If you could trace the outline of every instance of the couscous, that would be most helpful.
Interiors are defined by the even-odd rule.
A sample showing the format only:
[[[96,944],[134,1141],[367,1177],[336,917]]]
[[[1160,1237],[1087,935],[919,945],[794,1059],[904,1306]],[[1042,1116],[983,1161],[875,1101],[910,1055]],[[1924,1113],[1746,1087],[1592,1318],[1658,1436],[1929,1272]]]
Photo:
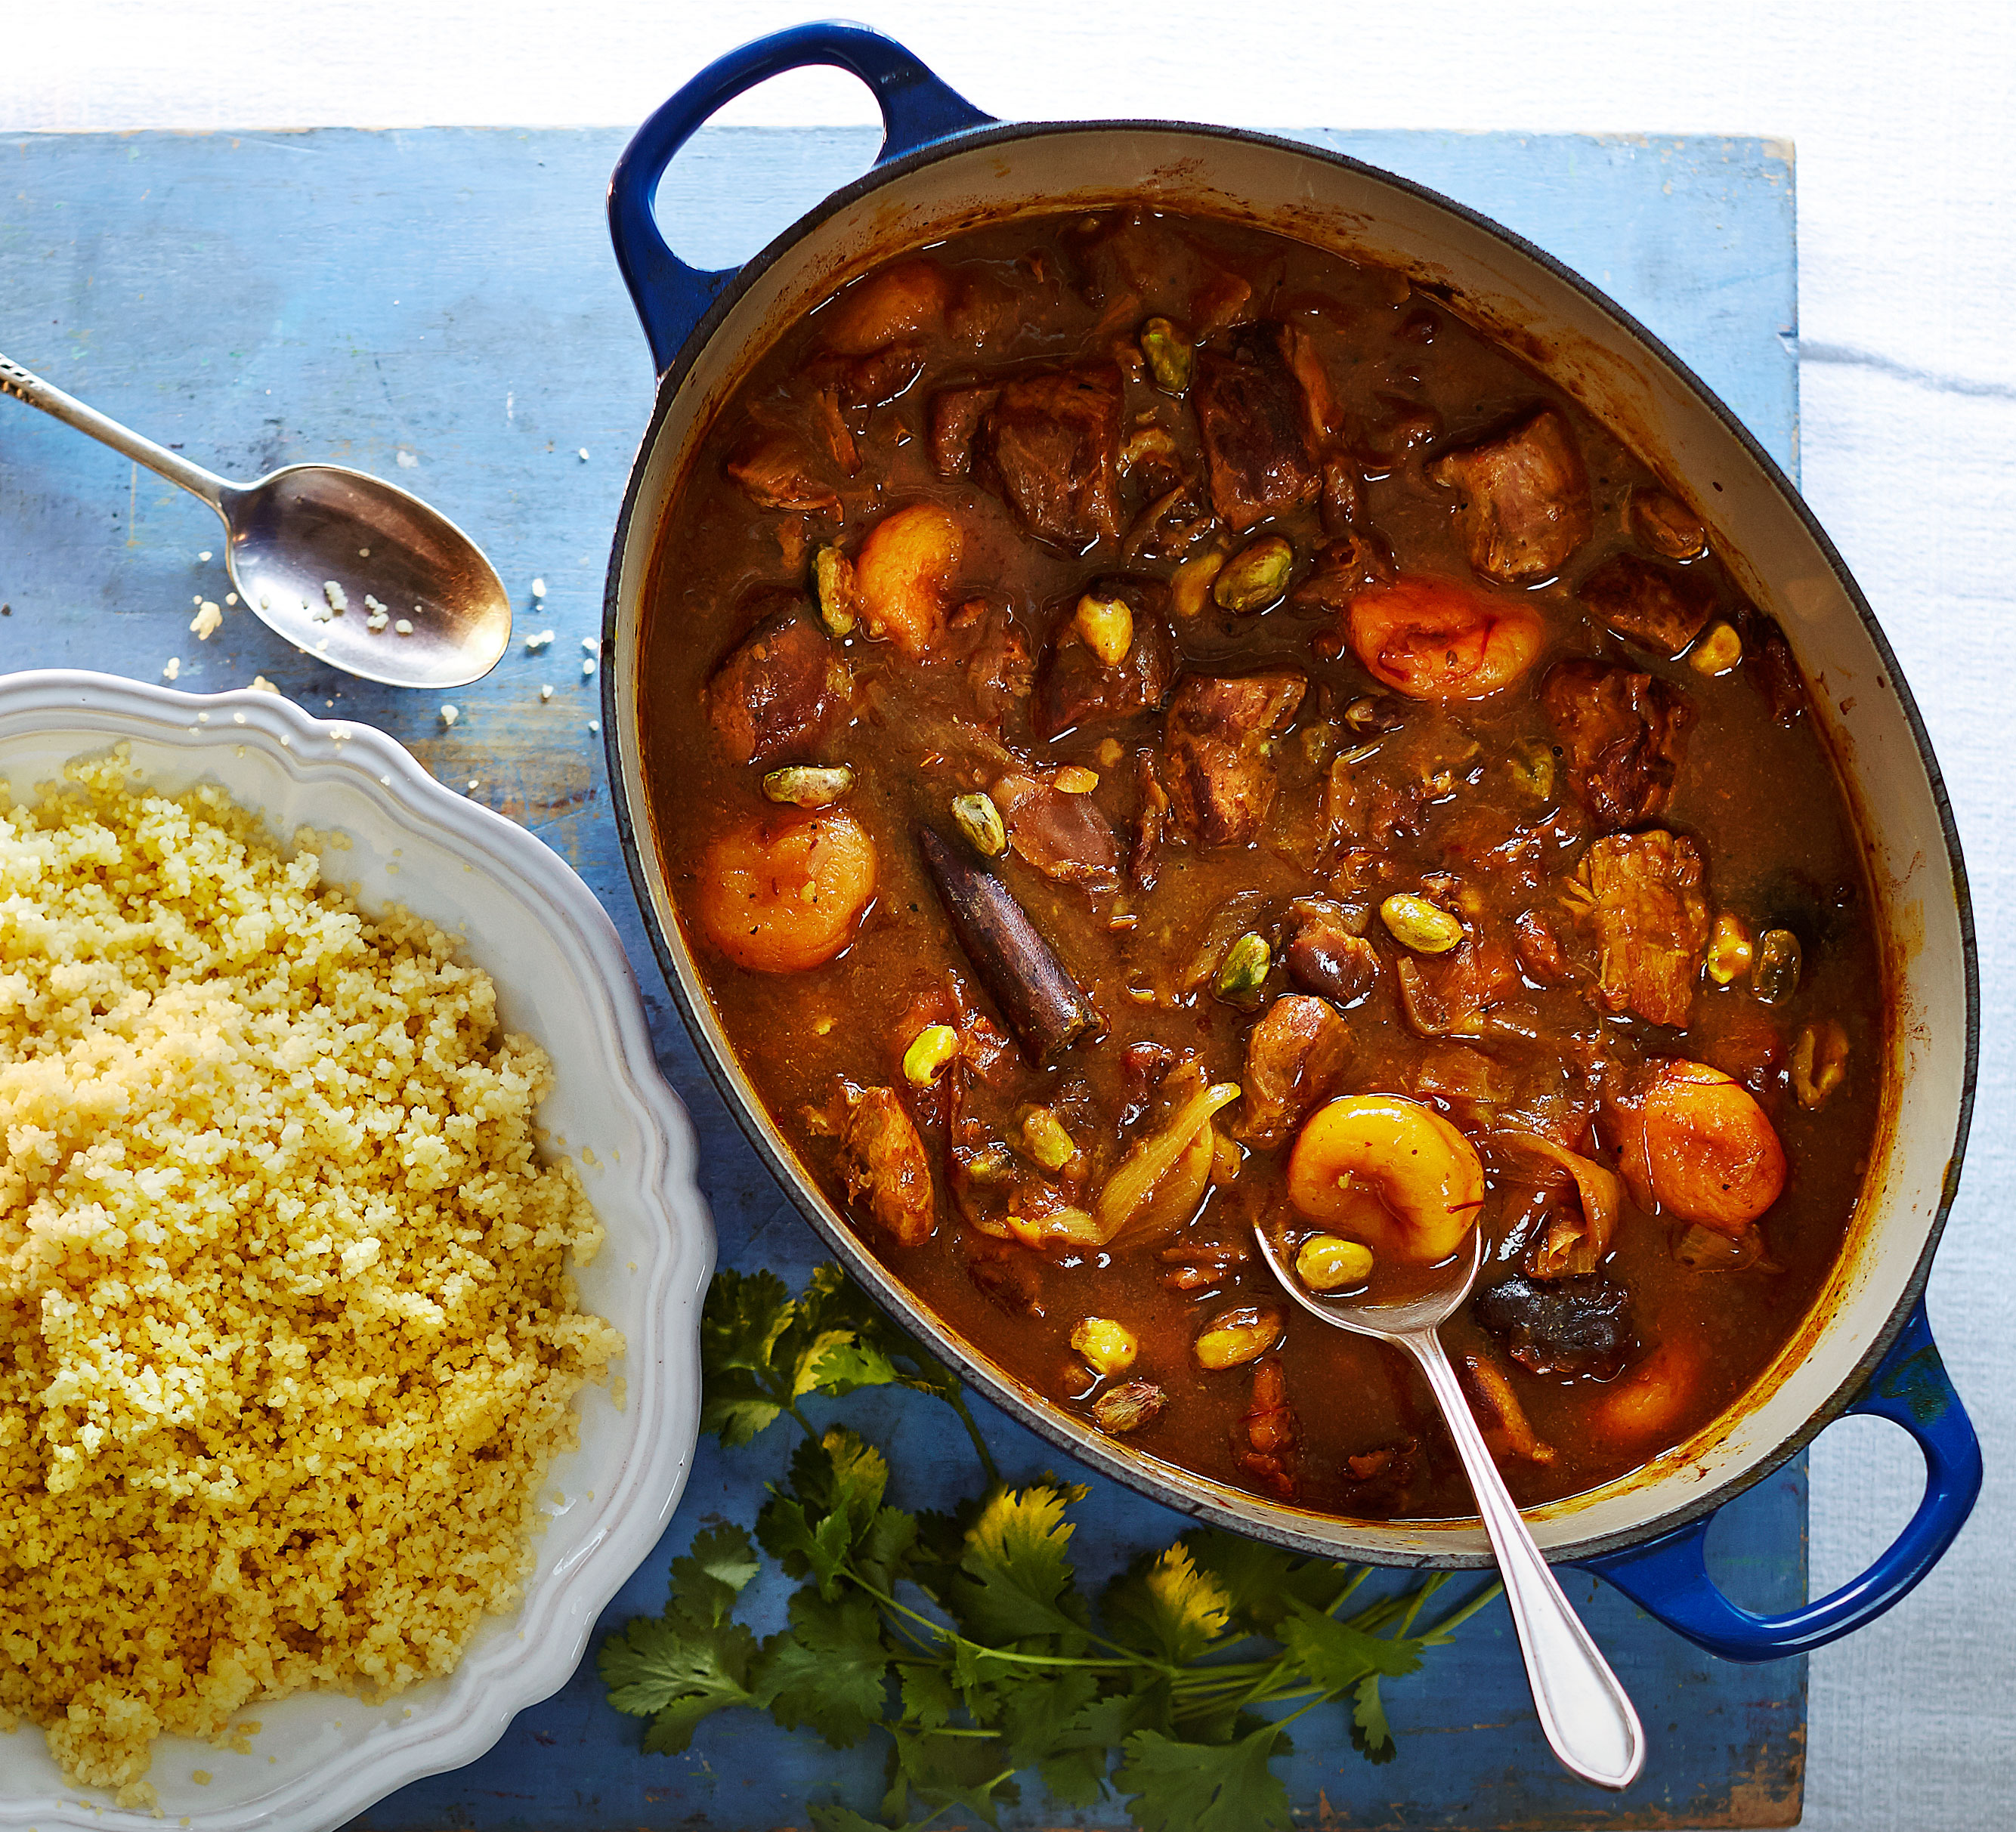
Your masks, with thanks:
[[[623,1352],[620,1334],[578,1306],[566,1260],[588,1258],[601,1230],[571,1164],[542,1159],[533,1125],[551,1070],[536,1043],[499,1031],[494,985],[433,926],[399,912],[369,917],[322,878],[311,837],[285,853],[220,790],[152,794],[118,753],[71,765],[62,787],[0,811],[0,1722],[39,1723],[67,1776],[146,1805],[151,1743],[161,1733],[242,1739],[241,1708],[309,1686],[383,1694],[452,1668],[482,1615],[511,1607],[532,1565],[538,1485],[551,1456],[574,1442],[573,1395]]]

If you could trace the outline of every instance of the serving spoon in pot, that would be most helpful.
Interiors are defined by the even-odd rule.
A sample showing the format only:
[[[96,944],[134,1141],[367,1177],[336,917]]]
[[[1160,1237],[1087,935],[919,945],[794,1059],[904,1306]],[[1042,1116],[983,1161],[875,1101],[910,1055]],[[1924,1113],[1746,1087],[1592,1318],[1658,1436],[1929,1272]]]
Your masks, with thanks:
[[[142,463],[208,503],[225,524],[225,564],[241,603],[276,632],[317,659],[362,678],[395,686],[437,689],[465,686],[488,673],[509,645],[511,604],[497,573],[475,543],[455,524],[408,491],[366,473],[329,464],[291,465],[245,485],[226,480],[138,434],[1,355],[0,392],[11,394]]]
[[[1470,1295],[1485,1250],[1481,1231],[1471,1229],[1468,1248],[1435,1270],[1435,1288],[1393,1303],[1352,1295],[1319,1298],[1309,1294],[1262,1222],[1255,1233],[1263,1258],[1287,1294],[1302,1308],[1333,1326],[1398,1346],[1412,1355],[1427,1378],[1464,1465],[1499,1568],[1541,1726],[1556,1755],[1572,1773],[1601,1787],[1622,1790],[1639,1776],[1645,1759],[1644,1733],[1632,1702],[1575,1612],[1539,1551],[1504,1483],[1462,1391],[1437,1330]]]

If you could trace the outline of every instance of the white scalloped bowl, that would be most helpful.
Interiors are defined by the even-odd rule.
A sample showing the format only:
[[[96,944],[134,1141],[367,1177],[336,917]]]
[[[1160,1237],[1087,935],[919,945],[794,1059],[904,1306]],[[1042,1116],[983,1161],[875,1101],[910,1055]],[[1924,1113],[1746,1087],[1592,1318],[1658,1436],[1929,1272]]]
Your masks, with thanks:
[[[248,690],[203,697],[81,671],[46,671],[0,676],[0,778],[26,797],[72,757],[125,740],[151,782],[172,790],[215,780],[283,837],[301,825],[347,835],[351,849],[326,858],[325,874],[351,884],[367,909],[397,902],[466,940],[466,958],[492,975],[504,1024],[536,1037],[554,1060],[557,1084],[538,1114],[556,1148],[574,1156],[607,1232],[605,1245],[576,1275],[583,1303],[625,1334],[624,1409],[601,1387],[581,1391],[579,1448],[553,1463],[541,1491],[549,1520],[521,1607],[481,1625],[454,1673],[373,1706],[341,1693],[308,1693],[246,1708],[264,1727],[246,1756],[185,1738],[162,1738],[150,1772],[166,1821],[210,1832],[326,1832],[413,1780],[469,1762],[495,1744],[516,1713],[558,1690],[577,1668],[597,1616],[661,1537],[686,1479],[697,1434],[699,1308],[715,1255],[711,1220],[694,1179],[694,1137],[686,1114],[657,1071],[639,994],[615,929],[584,882],[543,843],[506,819],[440,786],[395,741],[368,726],[315,720],[273,694]],[[64,1785],[38,1729],[27,1725],[0,1741],[0,1828],[157,1828],[163,1821]]]

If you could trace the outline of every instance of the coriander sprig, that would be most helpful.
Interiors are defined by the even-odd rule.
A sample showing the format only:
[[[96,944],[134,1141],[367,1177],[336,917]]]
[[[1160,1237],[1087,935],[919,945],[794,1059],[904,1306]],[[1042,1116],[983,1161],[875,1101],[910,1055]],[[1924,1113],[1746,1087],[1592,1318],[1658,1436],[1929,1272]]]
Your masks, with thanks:
[[[1047,1475],[1014,1490],[1003,1483],[956,1377],[879,1313],[836,1267],[821,1267],[795,1298],[773,1274],[721,1272],[711,1287],[703,1317],[704,1427],[736,1447],[789,1416],[803,1435],[750,1533],[732,1524],[706,1528],[674,1565],[665,1613],[632,1621],[599,1650],[599,1667],[616,1708],[648,1719],[644,1748],[675,1754],[715,1710],[765,1709],[786,1729],[805,1726],[844,1747],[877,1730],[889,1738],[886,1791],[872,1819],[837,1801],[810,1805],[820,1832],[914,1832],[956,1808],[993,1823],[1031,1770],[1058,1805],[1088,1807],[1116,1788],[1142,1832],[1251,1832],[1289,1827],[1289,1801],[1272,1762],[1292,1748],[1286,1726],[1324,1704],[1345,1703],[1353,1745],[1374,1762],[1395,1754],[1379,1686],[1408,1673],[1498,1592],[1492,1584],[1417,1634],[1415,1624],[1447,1580],[1442,1574],[1344,1614],[1368,1572],[1201,1529],[1138,1560],[1106,1587],[1096,1611],[1077,1585],[1069,1509],[1089,1492]],[[973,1440],[983,1487],[949,1513],[909,1513],[886,1502],[890,1467],[881,1450],[843,1425],[820,1431],[801,1402],[888,1384],[909,1387],[952,1406]],[[758,1545],[801,1585],[789,1601],[787,1628],[761,1641],[733,1614],[740,1593],[761,1567]]]

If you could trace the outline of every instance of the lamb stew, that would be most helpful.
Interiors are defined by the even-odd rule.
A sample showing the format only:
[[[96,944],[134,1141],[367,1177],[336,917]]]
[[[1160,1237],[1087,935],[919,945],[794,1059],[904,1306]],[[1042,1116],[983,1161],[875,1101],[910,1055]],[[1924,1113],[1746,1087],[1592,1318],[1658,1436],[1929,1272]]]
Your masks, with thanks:
[[[1403,277],[1244,226],[1127,211],[981,229],[855,279],[764,354],[715,420],[654,546],[637,677],[652,833],[725,1035],[808,1172],[895,1276],[952,1330],[1054,1403],[1148,1455],[1265,1496],[1355,1518],[1445,1518],[1474,1511],[1427,1392],[1399,1355],[1304,1317],[1271,1283],[1253,1230],[1278,1234],[1312,1290],[1382,1289],[1486,1237],[1479,1288],[1444,1334],[1516,1498],[1530,1506],[1603,1485],[1690,1438],[1735,1403],[1798,1330],[1841,1248],[1874,1149],[1889,1007],[1857,834],[1784,637],[1744,596],[1694,509],[1565,394]]]

